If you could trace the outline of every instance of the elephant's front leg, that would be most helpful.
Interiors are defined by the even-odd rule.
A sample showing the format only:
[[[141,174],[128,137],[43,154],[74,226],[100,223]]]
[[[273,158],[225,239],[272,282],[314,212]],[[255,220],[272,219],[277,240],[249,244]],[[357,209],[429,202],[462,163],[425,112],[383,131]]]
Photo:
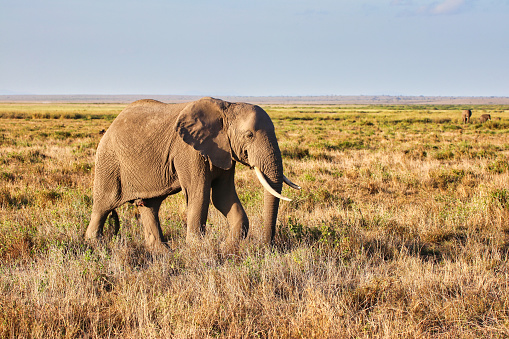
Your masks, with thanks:
[[[212,200],[215,207],[227,218],[230,230],[226,243],[226,247],[231,248],[237,246],[240,240],[246,238],[249,228],[249,220],[236,192],[234,184],[234,169],[230,169],[226,174],[226,175],[215,180],[212,186]]]
[[[187,228],[186,243],[192,243],[204,236],[205,232],[205,227],[208,214],[208,208],[210,201],[210,183],[195,183],[192,189],[186,189],[185,191],[187,203]]]

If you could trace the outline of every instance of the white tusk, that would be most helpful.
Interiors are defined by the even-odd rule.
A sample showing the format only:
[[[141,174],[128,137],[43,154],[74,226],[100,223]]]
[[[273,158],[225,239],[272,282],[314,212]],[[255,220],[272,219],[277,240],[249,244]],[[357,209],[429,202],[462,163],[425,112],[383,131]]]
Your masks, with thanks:
[[[270,193],[276,197],[283,200],[290,201],[292,200],[288,198],[281,195],[274,190],[266,180],[263,174],[259,168],[255,166],[254,169],[257,176],[260,182],[265,189]]]
[[[285,176],[283,176],[283,179],[286,184],[295,189],[300,190],[301,188],[300,186],[296,184],[291,181]]]

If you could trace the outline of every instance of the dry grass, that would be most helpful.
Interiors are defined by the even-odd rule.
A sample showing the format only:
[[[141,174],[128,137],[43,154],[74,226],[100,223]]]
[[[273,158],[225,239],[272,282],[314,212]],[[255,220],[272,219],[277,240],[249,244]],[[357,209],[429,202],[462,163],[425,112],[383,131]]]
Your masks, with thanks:
[[[225,219],[211,207],[206,238],[198,247],[185,246],[184,198],[180,195],[169,197],[162,208],[163,231],[173,250],[166,255],[153,256],[145,250],[135,207],[126,205],[120,209],[121,237],[107,239],[103,245],[93,248],[82,240],[90,216],[93,157],[102,131],[122,107],[118,105],[2,105],[0,110],[0,337],[44,338],[51,337],[143,337],[154,338],[253,337],[322,338],[331,337],[509,337],[509,223],[509,106],[475,106],[473,124],[464,127],[459,120],[462,107],[447,106],[281,106],[265,107],[275,122],[287,176],[302,186],[302,191],[284,190],[294,201],[281,204],[275,247],[262,249],[248,240],[235,255],[223,256],[219,248],[228,231]],[[247,168],[239,166],[237,177],[238,190],[255,233],[261,223],[261,188]],[[484,112],[502,118],[481,125],[474,119]]]

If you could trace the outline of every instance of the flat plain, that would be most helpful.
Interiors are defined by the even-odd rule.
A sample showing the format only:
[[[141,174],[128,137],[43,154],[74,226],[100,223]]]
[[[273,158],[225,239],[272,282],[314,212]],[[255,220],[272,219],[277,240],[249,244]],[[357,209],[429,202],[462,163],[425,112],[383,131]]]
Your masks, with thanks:
[[[185,337],[279,338],[408,337],[509,337],[509,105],[263,105],[275,124],[286,176],[303,187],[301,192],[285,188],[283,193],[294,201],[281,202],[274,247],[262,247],[248,237],[236,253],[221,253],[220,246],[228,230],[225,218],[211,206],[207,224],[207,234],[199,248],[185,245],[185,210],[183,194],[172,195],[164,202],[161,213],[163,232],[172,250],[164,255],[153,256],[144,248],[142,230],[135,205],[123,205],[119,210],[121,225],[119,237],[107,236],[103,244],[94,248],[82,239],[91,213],[94,156],[101,134],[126,104],[82,104],[0,103],[0,337],[30,338]],[[238,164],[236,178],[238,193],[250,219],[251,231],[255,236],[261,224],[263,189],[250,169]],[[468,108],[474,110],[470,125],[461,123],[461,110]],[[490,113],[493,120],[481,125],[479,116]]]

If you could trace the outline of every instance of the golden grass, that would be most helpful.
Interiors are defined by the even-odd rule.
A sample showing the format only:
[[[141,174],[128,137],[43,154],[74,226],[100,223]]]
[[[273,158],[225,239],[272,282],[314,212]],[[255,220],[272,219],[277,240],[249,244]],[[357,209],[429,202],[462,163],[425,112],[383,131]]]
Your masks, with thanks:
[[[217,210],[210,208],[206,238],[196,247],[185,245],[184,198],[179,194],[166,200],[161,211],[163,231],[173,252],[153,257],[145,248],[135,206],[127,205],[120,208],[121,229],[119,237],[108,237],[102,246],[92,247],[82,240],[90,215],[94,156],[101,129],[106,129],[122,105],[18,105],[0,104],[0,337],[180,338],[229,337],[237,338],[263,337],[307,338],[312,337],[509,337],[509,268],[507,263],[509,247],[509,108],[504,106],[475,106],[472,124],[465,126],[460,122],[461,106],[265,106],[273,119],[284,158],[285,174],[304,188],[300,192],[284,188],[292,203],[281,202],[274,248],[260,248],[247,239],[236,255],[224,256],[219,248],[227,233],[227,223]],[[262,189],[249,169],[239,165],[236,179],[239,194],[250,218],[251,230],[256,233],[261,225]],[[497,118],[481,126],[475,119],[483,112]]]

